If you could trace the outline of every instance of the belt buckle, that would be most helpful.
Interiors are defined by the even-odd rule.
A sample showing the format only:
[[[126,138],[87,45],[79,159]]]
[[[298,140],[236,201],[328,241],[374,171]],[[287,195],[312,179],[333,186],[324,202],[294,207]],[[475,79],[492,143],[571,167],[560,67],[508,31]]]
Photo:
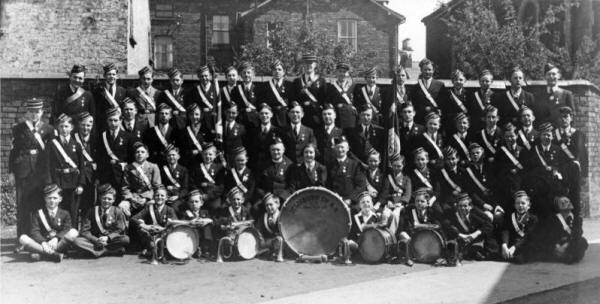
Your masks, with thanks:
[[[37,149],[31,149],[30,151],[29,149],[29,154],[32,155],[36,155],[37,153]]]
[[[63,173],[66,174],[70,173],[70,169],[68,168],[64,169],[63,168]]]

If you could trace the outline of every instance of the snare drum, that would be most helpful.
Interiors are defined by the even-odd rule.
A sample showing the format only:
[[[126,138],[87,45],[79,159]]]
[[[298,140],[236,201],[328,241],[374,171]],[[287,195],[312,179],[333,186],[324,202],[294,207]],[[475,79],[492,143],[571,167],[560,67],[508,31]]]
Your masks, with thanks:
[[[412,256],[415,261],[423,263],[432,263],[443,256],[446,245],[445,237],[436,229],[424,228],[416,231],[411,238],[411,242]]]
[[[249,260],[254,258],[258,254],[261,241],[260,240],[261,238],[259,232],[254,227],[250,226],[246,226],[244,227],[240,227],[236,229],[231,237],[234,242],[234,246],[238,257],[245,260]]]
[[[377,263],[392,255],[396,242],[394,235],[387,230],[376,228],[369,228],[362,231],[359,241],[359,252],[364,261],[368,263]]]
[[[192,256],[198,248],[199,242],[199,236],[196,228],[190,226],[185,224],[171,226],[166,232],[165,242],[165,246],[172,257],[182,260],[191,258]]]

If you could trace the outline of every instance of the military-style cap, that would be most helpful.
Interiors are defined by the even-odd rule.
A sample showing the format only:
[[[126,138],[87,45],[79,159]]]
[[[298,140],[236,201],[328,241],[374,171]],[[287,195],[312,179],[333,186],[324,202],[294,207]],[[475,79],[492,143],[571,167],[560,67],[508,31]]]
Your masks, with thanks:
[[[393,163],[399,162],[404,163],[405,159],[405,158],[402,154],[398,153],[394,154],[390,157],[390,162]]]
[[[141,76],[142,76],[148,73],[153,73],[153,71],[152,67],[148,66],[144,66],[143,68],[138,71],[138,75]]]
[[[297,101],[293,101],[290,103],[289,110],[291,110],[296,107],[301,107],[300,103]]]
[[[154,192],[161,191],[161,190],[163,191],[167,191],[166,185],[165,187],[163,184],[159,184],[154,188]]]
[[[341,136],[334,138],[334,144],[337,145],[344,143],[348,143],[348,141],[346,137],[342,135],[343,136]]]
[[[544,67],[544,74],[545,74],[554,69],[559,69],[558,66],[555,65],[551,63],[546,63]]]
[[[234,156],[235,155],[237,156],[241,154],[245,154],[247,153],[246,149],[242,146],[239,146],[233,149]]]
[[[204,151],[205,151],[212,148],[216,148],[213,142],[203,142],[201,145],[201,146],[203,150]]]
[[[193,103],[189,105],[186,109],[187,113],[192,113],[197,109],[199,109],[199,107],[197,103]]]
[[[61,188],[56,184],[49,184],[44,187],[43,190],[44,195],[49,195],[57,191],[61,191]]]
[[[275,70],[277,66],[280,66],[285,69],[285,68],[282,61],[278,59],[277,59],[273,61],[270,66],[271,70]]]
[[[116,107],[112,107],[106,110],[106,117],[109,118],[115,116],[121,116],[121,112],[120,108]]]
[[[418,195],[425,195],[428,199],[431,195],[432,189],[431,189],[427,187],[421,187],[417,189],[412,193],[412,194],[415,199]]]
[[[124,105],[127,104],[134,104],[135,106],[136,102],[134,99],[133,99],[129,97],[125,97],[122,101],[123,106]]]
[[[493,77],[493,76],[492,72],[488,69],[485,69],[481,71],[478,78],[481,78],[485,76],[489,76],[488,75]]]
[[[377,154],[378,156],[379,153],[375,148],[371,147],[367,150],[367,155],[369,156],[375,154]]]
[[[498,108],[492,105],[487,105],[484,110],[484,111],[486,114],[492,112],[497,112],[498,110]]]
[[[75,115],[75,117],[77,121],[81,121],[85,119],[93,117],[88,111],[83,111],[85,112],[81,112]]]
[[[243,195],[244,193],[238,186],[234,186],[234,187],[230,189],[227,193],[227,197],[231,198],[232,197],[239,194],[239,195]]]
[[[350,64],[349,64],[345,62],[340,62],[336,64],[336,70],[347,71],[349,71],[351,68]]]
[[[237,73],[237,68],[234,66],[230,66],[226,68],[225,71],[226,74],[230,72],[231,71],[236,71]]]
[[[554,128],[550,122],[546,122],[539,125],[538,129],[540,133],[547,132],[552,132]]]
[[[358,109],[360,113],[362,113],[370,110],[372,111],[373,109],[370,104],[364,104],[360,106],[359,109]]]
[[[261,103],[258,107],[259,112],[263,110],[263,109],[267,109],[272,112],[272,108],[266,103]]]
[[[469,144],[468,148],[469,150],[478,149],[483,149],[481,145],[480,144],[476,142],[473,142]]]
[[[471,201],[471,198],[467,192],[461,192],[456,195],[456,202],[459,202],[463,200],[467,200]]]
[[[72,74],[80,73],[85,72],[86,72],[86,67],[84,65],[74,64],[70,72]]]
[[[457,122],[462,121],[464,119],[469,119],[469,117],[464,112],[460,112],[456,115],[455,120]]]
[[[372,199],[372,197],[368,191],[364,191],[357,194],[356,201],[361,202],[368,198],[371,199]]]
[[[247,61],[243,61],[245,62],[240,63],[239,70],[242,72],[249,69],[253,70],[254,68],[251,62]]]
[[[169,78],[173,78],[179,75],[182,75],[181,71],[176,68],[172,68],[168,70],[167,74]]]
[[[165,155],[171,152],[172,151],[177,151],[175,152],[179,153],[179,148],[172,144],[169,144],[165,149]]]
[[[425,122],[427,122],[433,119],[439,119],[440,117],[440,115],[435,111],[433,111],[426,114],[425,118]]]
[[[279,199],[272,193],[270,192],[266,192],[262,199],[265,204],[268,202],[272,200],[278,203],[279,203]]]
[[[503,127],[504,132],[515,132],[516,130],[516,126],[514,126],[511,122],[507,122]]]
[[[572,109],[570,108],[572,107],[567,106],[563,106],[559,108],[559,110],[560,114],[565,115],[572,115],[573,113]]]
[[[365,70],[364,75],[364,77],[370,77],[374,76],[376,77],[378,73],[378,70],[374,67],[370,67],[369,69]]]
[[[140,141],[136,141],[133,145],[133,147],[132,145],[134,151],[141,147],[145,148],[147,152],[148,150],[148,149],[147,145]]]
[[[278,137],[279,136],[274,136],[270,142],[269,141],[269,146],[272,146],[278,144],[283,144],[283,142],[282,138]]]
[[[158,105],[157,110],[161,110],[166,109],[172,110],[172,107],[168,104],[164,102]]]
[[[207,66],[209,65],[204,65],[200,66],[197,70],[197,74],[201,74],[205,72],[210,71],[209,67]]]
[[[116,191],[110,184],[106,183],[98,186],[97,189],[98,196],[102,196],[108,194],[116,195]]]
[[[407,102],[402,103],[400,107],[401,110],[405,109],[409,107],[415,108],[414,107],[414,106],[412,102],[411,101],[407,101]]]
[[[202,197],[202,193],[201,191],[197,189],[194,189],[189,192],[188,193],[187,198],[188,196],[188,199],[195,196],[199,196]]]
[[[520,190],[516,191],[513,195],[513,200],[515,200],[521,197],[525,197],[529,198],[529,196],[526,191],[522,190]]]
[[[419,147],[415,149],[414,149],[412,154],[413,154],[414,158],[415,157],[420,154],[424,153],[428,155],[428,153],[423,147]]]
[[[555,207],[557,211],[570,210],[571,210],[574,208],[569,198],[565,196],[559,196],[554,198],[554,207]]]
[[[72,122],[72,118],[64,113],[61,113],[56,120],[58,124],[65,123],[67,122],[70,123]]]
[[[28,110],[38,110],[43,108],[43,101],[35,98],[34,98],[26,101],[25,106]]]
[[[445,147],[444,146],[443,153],[444,158],[451,157],[449,156],[455,155],[459,152],[453,147],[449,145]]]
[[[317,56],[311,53],[304,53],[302,56],[302,61],[306,63],[310,63],[318,61],[317,60]]]
[[[529,111],[533,113],[533,110],[525,105],[521,107],[519,111],[519,115],[522,115],[525,111]]]
[[[114,71],[118,72],[116,65],[113,63],[110,63],[106,64],[103,68],[103,70],[105,74],[111,71],[112,70],[116,70]]]
[[[335,106],[334,108],[333,104],[329,103],[325,103],[327,104],[324,104],[322,111],[329,110],[335,110]]]

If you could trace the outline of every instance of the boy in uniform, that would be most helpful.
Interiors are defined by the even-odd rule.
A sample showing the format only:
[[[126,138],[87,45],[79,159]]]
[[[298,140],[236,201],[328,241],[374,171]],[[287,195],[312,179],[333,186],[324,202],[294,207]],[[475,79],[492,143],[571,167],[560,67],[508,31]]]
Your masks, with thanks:
[[[140,117],[147,122],[150,127],[155,126],[155,113],[157,109],[157,100],[161,92],[152,86],[154,72],[151,66],[146,66],[138,71],[140,85],[134,89],[133,89],[128,92],[128,96],[137,101],[138,111]]]
[[[94,93],[94,99],[96,103],[95,107],[97,112],[95,118],[97,122],[99,131],[104,131],[106,128],[106,111],[111,108],[118,108],[123,106],[123,101],[127,95],[127,90],[121,86],[117,85],[118,73],[118,69],[114,63],[109,63],[103,67],[104,77],[104,83],[97,87]]]
[[[209,216],[208,210],[202,208],[204,204],[203,195],[200,191],[195,189],[191,191],[187,194],[187,209],[182,214],[181,219],[189,221],[198,229],[199,238],[199,247],[192,257],[197,258],[201,256],[206,256],[210,255],[210,246],[213,242],[212,227],[212,220]]]
[[[87,112],[81,112],[78,117],[78,126],[77,130],[73,135],[77,144],[79,145],[83,157],[81,166],[80,167],[80,180],[83,192],[79,195],[80,199],[79,209],[82,216],[86,215],[88,210],[93,206],[95,199],[97,180],[98,180],[97,161],[98,138],[92,132],[94,125],[94,118]]]
[[[280,212],[279,213],[280,199],[271,193],[266,193],[263,198],[263,202],[265,206],[265,212],[261,218],[260,216],[257,224],[257,228],[261,234],[263,243],[261,245],[262,248],[268,248],[273,260],[277,262],[283,262],[283,239],[279,230],[279,218]]]
[[[514,211],[505,220],[501,235],[501,255],[504,260],[512,261],[514,259],[523,254],[524,243],[531,237],[531,233],[535,230],[538,224],[538,218],[529,212],[531,204],[528,194],[522,190],[514,192]]]
[[[136,142],[133,148],[135,155],[135,161],[126,166],[123,181],[123,200],[119,205],[123,210],[126,216],[129,217],[141,211],[147,204],[151,204],[151,201],[155,195],[152,190],[160,185],[166,189],[161,183],[160,170],[156,164],[147,161],[148,155],[148,148],[142,143]]]
[[[244,192],[238,187],[234,186],[227,194],[227,198],[228,204],[221,209],[218,216],[217,237],[219,240],[217,246],[217,262],[222,262],[224,256],[231,256],[235,240],[228,235],[231,229],[236,227],[240,224],[253,219],[248,208],[243,205],[247,202],[246,201]]]
[[[215,162],[217,155],[217,149],[212,142],[202,144],[202,162],[195,166],[191,172],[192,186],[200,190],[203,194],[203,199],[208,209],[214,211],[221,207],[221,197],[223,193],[223,182],[225,171],[225,169],[220,162]]]
[[[138,110],[136,104],[134,100],[128,97],[126,97],[122,102],[122,128],[134,141],[142,141],[142,136],[146,131],[149,127],[148,121],[140,118],[138,115]]]
[[[177,128],[171,123],[172,119],[172,109],[167,103],[161,103],[158,107],[158,116],[157,123],[154,127],[147,129],[143,136],[143,143],[147,145],[149,149],[149,159],[150,161],[159,165],[163,165],[166,163],[165,154],[167,147],[175,142],[175,136]]]
[[[86,111],[93,115],[96,113],[94,99],[92,93],[86,90],[82,87],[85,80],[85,75],[86,69],[84,66],[75,64],[72,68],[69,74],[69,84],[57,92],[54,99],[51,119],[57,119],[63,113],[71,117],[76,117],[74,116],[80,113]]]
[[[178,148],[170,144],[166,151],[167,164],[160,167],[161,180],[167,189],[169,198],[169,205],[173,207],[178,213],[187,195],[189,183],[189,178],[188,169],[178,163],[180,156]]]
[[[179,70],[175,68],[171,68],[167,74],[169,78],[169,83],[170,87],[166,90],[162,91],[158,98],[158,104],[166,103],[168,105],[172,108],[172,121],[174,125],[177,129],[181,129],[185,128],[187,119],[186,110],[184,106],[184,95],[185,93],[182,87],[183,81],[183,74]]]
[[[121,113],[119,108],[112,108],[107,111],[107,129],[101,133],[98,154],[98,170],[101,183],[108,183],[116,189],[121,189],[123,182],[123,177],[126,165],[130,161],[132,153],[131,152],[133,142],[130,136],[125,131],[121,129]]]

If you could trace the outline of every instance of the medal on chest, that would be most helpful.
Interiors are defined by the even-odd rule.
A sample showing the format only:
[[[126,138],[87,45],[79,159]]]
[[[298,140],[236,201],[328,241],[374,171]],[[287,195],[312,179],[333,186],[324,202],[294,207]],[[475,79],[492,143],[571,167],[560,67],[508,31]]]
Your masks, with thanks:
[[[347,169],[345,165],[343,166],[342,167],[342,172],[344,175],[347,171]]]
[[[81,107],[84,108],[85,106],[85,98],[82,97],[81,102]]]

